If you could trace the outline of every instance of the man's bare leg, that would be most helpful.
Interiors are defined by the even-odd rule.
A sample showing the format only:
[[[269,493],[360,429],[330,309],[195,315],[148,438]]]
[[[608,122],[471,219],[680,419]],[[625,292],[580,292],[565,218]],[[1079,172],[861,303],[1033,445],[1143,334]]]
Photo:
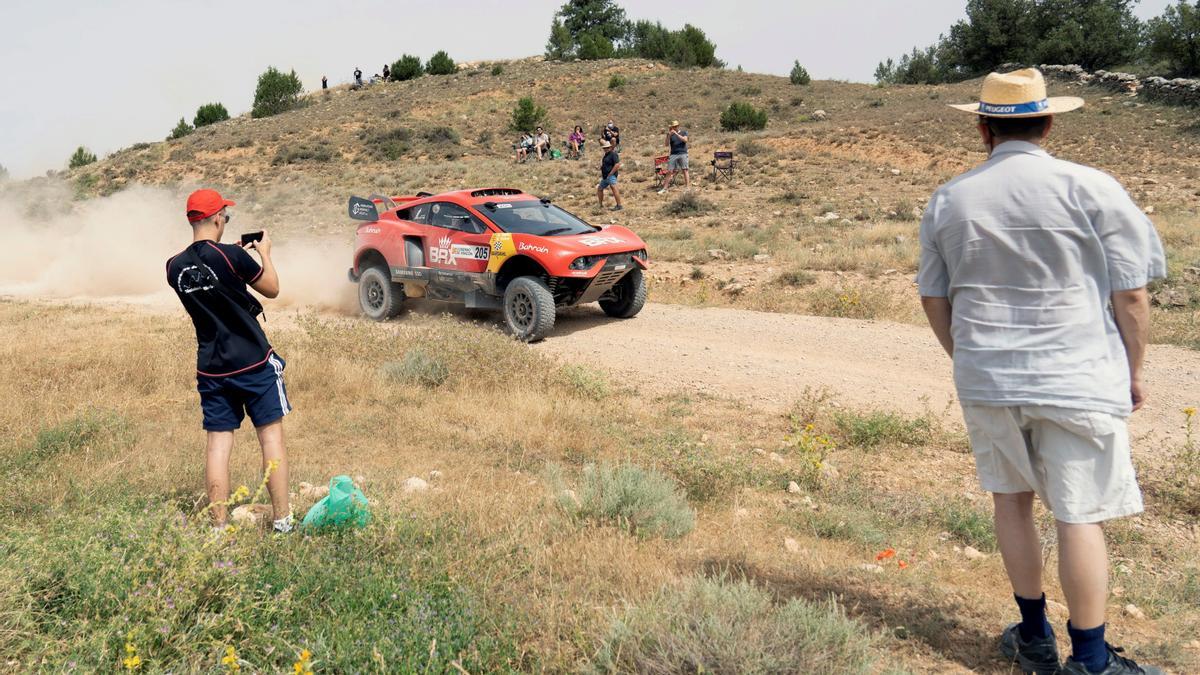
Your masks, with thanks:
[[[255,429],[262,451],[262,464],[264,474],[272,462],[276,463],[267,480],[267,488],[271,498],[275,521],[287,517],[290,513],[288,486],[288,468],[285,451],[282,419]]]
[[[684,176],[685,180],[685,190],[690,190],[690,173],[688,169],[683,169],[682,172]]]
[[[1059,547],[1059,574],[1065,598],[1069,609],[1071,626],[1078,629],[1090,629],[1105,623],[1105,611],[1108,593],[1108,576],[1106,544],[1102,527],[1099,523],[1077,524],[1056,521]]]
[[[619,193],[617,186],[615,184],[610,186],[611,191],[613,195],[617,207],[622,207],[623,205]]]
[[[207,435],[206,452],[206,483],[213,525],[219,527],[224,526],[227,521],[227,508],[225,504],[228,500],[230,491],[229,460],[234,441],[234,433],[230,431],[209,431]]]
[[[1032,600],[1042,597],[1042,567],[1041,546],[1033,516],[1034,492],[1025,492],[1012,494],[993,493],[995,531],[1004,564],[1015,595]]]

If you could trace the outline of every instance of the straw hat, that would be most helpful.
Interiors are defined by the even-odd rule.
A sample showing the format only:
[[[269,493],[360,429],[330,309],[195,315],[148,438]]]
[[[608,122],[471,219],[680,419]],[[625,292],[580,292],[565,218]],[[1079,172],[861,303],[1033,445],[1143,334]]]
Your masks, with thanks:
[[[1008,73],[991,73],[985,78],[979,103],[967,104],[950,104],[952,108],[979,115],[1000,118],[1023,118],[1043,116],[1071,111],[1084,106],[1084,99],[1077,97],[1047,97],[1046,85],[1042,73],[1033,67]]]
[[[601,139],[600,142],[600,147],[605,149],[610,148],[612,147],[611,143],[607,140]]]
[[[674,128],[680,126],[680,122],[678,120],[674,120],[670,123],[669,128]]]

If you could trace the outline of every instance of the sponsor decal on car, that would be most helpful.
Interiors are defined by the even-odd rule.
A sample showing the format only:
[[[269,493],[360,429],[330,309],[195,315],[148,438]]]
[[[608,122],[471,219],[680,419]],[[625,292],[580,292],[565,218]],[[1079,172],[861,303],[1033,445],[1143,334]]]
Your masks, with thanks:
[[[522,242],[518,244],[518,251],[533,251],[539,253],[545,254],[549,253],[549,248],[542,246]]]
[[[615,244],[620,244],[624,243],[622,239],[611,236],[589,236],[578,239],[584,246],[594,247]]]
[[[453,244],[449,236],[440,238],[435,247],[430,247],[429,254],[431,262],[438,264],[457,265],[460,259],[479,261],[485,261],[489,259],[489,247],[471,245]]]
[[[360,229],[360,233],[365,234],[378,234],[382,231],[380,227],[372,226],[368,226]]]
[[[502,265],[510,257],[516,253],[516,249],[511,233],[496,233],[491,236],[490,245],[490,257],[487,271],[491,273],[497,273]]]

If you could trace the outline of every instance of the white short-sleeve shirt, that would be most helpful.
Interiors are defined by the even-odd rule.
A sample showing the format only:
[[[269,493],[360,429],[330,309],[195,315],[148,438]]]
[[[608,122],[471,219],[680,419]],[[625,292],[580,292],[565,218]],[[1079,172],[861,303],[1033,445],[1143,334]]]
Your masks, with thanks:
[[[955,380],[961,402],[980,405],[1045,405],[1106,412],[1126,417],[1131,411],[1128,365],[1124,347],[1109,304],[1112,291],[1136,289],[1167,274],[1163,247],[1153,225],[1114,178],[1098,170],[1054,158],[1035,144],[1011,140],[996,147],[987,162],[940,187],[932,197],[920,225],[921,260],[917,279],[921,296],[946,297],[951,301]]]

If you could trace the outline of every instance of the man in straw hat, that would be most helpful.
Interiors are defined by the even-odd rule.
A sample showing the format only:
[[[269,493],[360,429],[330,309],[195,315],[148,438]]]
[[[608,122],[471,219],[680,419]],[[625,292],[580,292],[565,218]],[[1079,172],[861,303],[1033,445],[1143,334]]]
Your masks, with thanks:
[[[679,120],[673,120],[669,126],[666,138],[666,143],[669,148],[668,173],[662,189],[658,190],[658,194],[663,194],[668,191],[671,186],[676,173],[682,172],[684,177],[685,189],[690,189],[690,180],[688,164],[688,148],[689,136],[687,130],[681,130]]]
[[[1102,522],[1143,511],[1142,501],[1131,460],[1126,418],[1147,400],[1142,368],[1149,324],[1148,281],[1165,276],[1164,253],[1153,226],[1115,179],[1097,170],[1053,158],[1040,147],[1053,127],[1054,115],[1082,107],[1082,98],[1047,96],[1043,76],[1035,69],[991,74],[984,81],[980,103],[951,106],[977,116],[979,133],[991,156],[983,164],[940,187],[931,198],[920,227],[921,256],[918,280],[922,303],[934,333],[953,361],[954,375],[982,487],[993,494],[996,535],[1022,620],[1003,631],[1000,651],[1028,673],[1160,673],[1155,667],[1141,667],[1108,645],[1104,637],[1107,594],[1107,557]],[[1073,654],[1060,668],[1055,638],[1045,614],[1041,546],[1032,511],[1035,493],[1056,517],[1060,581],[1071,616],[1067,626]]]

